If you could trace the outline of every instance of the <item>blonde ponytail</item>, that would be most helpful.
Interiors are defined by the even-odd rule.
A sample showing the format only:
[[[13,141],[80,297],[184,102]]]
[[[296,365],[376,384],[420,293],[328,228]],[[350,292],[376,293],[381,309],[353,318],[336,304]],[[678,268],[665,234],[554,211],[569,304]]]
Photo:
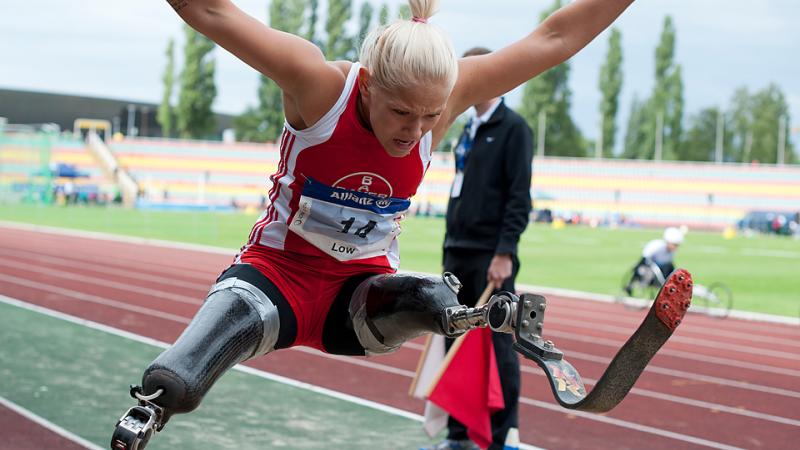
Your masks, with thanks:
[[[360,52],[360,61],[369,71],[372,79],[377,85],[390,90],[400,87],[405,88],[421,83],[446,82],[451,90],[457,78],[457,62],[451,41],[440,29],[428,23],[428,19],[435,13],[438,0],[408,0],[412,15],[412,20],[399,20],[370,32],[365,39]]]
[[[412,16],[412,22],[415,18],[420,20],[424,23],[437,12],[438,0],[408,0],[409,5]]]

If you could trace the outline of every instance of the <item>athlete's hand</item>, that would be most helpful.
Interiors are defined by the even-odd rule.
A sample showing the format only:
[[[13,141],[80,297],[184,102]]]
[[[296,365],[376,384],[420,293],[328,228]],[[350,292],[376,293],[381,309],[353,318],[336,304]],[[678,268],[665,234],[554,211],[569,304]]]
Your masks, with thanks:
[[[493,284],[495,289],[499,289],[502,285],[504,281],[512,275],[512,258],[510,254],[496,254],[492,259],[487,272],[487,279],[489,283]]]

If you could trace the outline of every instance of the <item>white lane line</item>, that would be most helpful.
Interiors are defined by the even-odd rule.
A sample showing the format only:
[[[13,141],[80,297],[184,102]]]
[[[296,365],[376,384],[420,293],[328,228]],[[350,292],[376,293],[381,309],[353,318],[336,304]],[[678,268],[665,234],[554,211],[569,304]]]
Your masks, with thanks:
[[[68,259],[54,256],[36,255],[25,252],[6,249],[0,249],[0,255],[16,257],[31,262],[43,262],[57,266],[71,268],[78,268],[114,276],[143,281],[150,283],[156,283],[189,289],[201,289],[201,286],[207,286],[206,289],[211,287],[206,283],[192,282],[175,279],[175,277],[167,277],[156,275],[152,275],[141,273],[135,270],[127,269],[116,269],[103,265],[89,263],[81,260]],[[206,280],[210,279],[213,275],[209,275]]]
[[[17,262],[13,262],[0,260],[0,266],[22,269],[32,273],[37,273],[48,277],[52,277],[81,282],[119,290],[181,303],[193,305],[199,305],[203,302],[199,298],[165,292],[160,289],[153,289],[141,286],[132,285],[128,283],[118,282],[107,280],[101,278],[81,275],[75,273],[51,269],[31,264]]]
[[[126,303],[75,291],[43,285],[39,283],[11,276],[0,274],[0,280],[5,280],[12,283],[71,297],[76,299],[118,308],[151,316],[174,321],[187,325],[191,319],[147,308],[134,306]],[[646,371],[695,380],[700,379],[707,382],[726,386],[790,397],[800,398],[800,393],[783,389],[764,386],[756,386],[749,383],[663,368],[650,364],[644,369]],[[569,340],[580,341],[609,346],[616,348],[620,346],[618,342],[601,338],[576,336],[571,333],[551,331],[547,335],[559,337]],[[570,357],[574,359],[582,359],[607,365],[610,360],[605,358],[578,352],[570,352]]]
[[[55,433],[79,445],[92,450],[103,450],[103,448],[98,446],[75,434],[47,420],[1,396],[0,397],[0,404],[22,416]]]
[[[294,350],[312,354],[316,356],[344,362],[406,377],[413,378],[414,372],[370,361],[323,353],[317,350],[297,346]],[[793,424],[792,419],[783,418],[766,414],[745,411],[723,405],[702,402],[675,396],[669,396],[671,401],[711,409],[723,411],[733,414],[743,415],[781,423]],[[584,354],[574,353],[570,356],[579,359],[586,359],[608,365],[609,359]],[[635,388],[631,391],[644,396],[665,399],[667,395]],[[97,297],[93,300],[106,300],[95,302],[109,306],[116,306],[114,300],[102,299]],[[422,345],[407,343],[403,346],[419,351],[423,349]],[[523,367],[524,371],[541,375],[540,371]],[[189,319],[182,317],[175,321],[183,324],[188,323]],[[658,371],[655,366],[650,365],[646,370]],[[590,385],[591,381],[585,380]]]
[[[691,338],[677,333],[670,338],[670,342],[678,342],[700,347],[705,347],[717,350],[728,350],[748,354],[768,356],[780,359],[786,359],[793,362],[797,362],[800,357],[800,352],[796,353],[787,352],[730,343],[713,341],[707,339]],[[596,320],[575,320],[556,318],[550,318],[547,322],[562,324],[585,329],[619,334],[628,337],[635,329],[603,324]]]
[[[679,404],[715,411],[752,418],[759,420],[764,420],[791,426],[800,427],[800,420],[742,409],[737,407],[732,407],[685,397],[662,393],[634,387],[629,393],[633,394]],[[544,378],[545,374],[538,367],[526,366],[525,365],[520,368],[523,372],[532,374]],[[582,378],[582,381],[588,386],[595,385],[597,380],[589,378]]]
[[[588,419],[656,435],[720,449],[736,449],[738,448],[716,442],[663,430],[601,415],[585,413],[578,411],[566,410],[557,405],[543,402],[525,397],[521,397],[519,402],[563,413],[576,415]],[[422,422],[425,418],[416,414],[349,395],[237,364],[235,369],[301,388],[321,393]],[[71,322],[165,349],[168,344],[111,327],[30,304],[0,295],[0,300],[7,303]],[[651,393],[650,397],[681,403],[691,406],[745,416],[757,419],[772,421],[796,426],[799,421],[755,412],[748,414],[727,406],[681,398],[667,394]],[[324,354],[316,350],[299,347],[291,349],[319,356],[329,357],[348,363],[396,374],[410,378],[414,376],[414,372],[398,369],[394,367],[350,357]],[[634,388],[635,394],[640,395],[646,390]],[[536,448],[523,444],[522,448],[528,450]],[[421,348],[417,343],[407,346]]]
[[[800,258],[800,252],[777,250],[762,249],[748,248],[744,248],[741,253],[745,255],[752,256],[762,256],[769,257],[784,258],[795,259]]]
[[[147,245],[167,248],[187,250],[233,256],[239,250],[198,244],[192,244],[131,236],[120,235],[100,232],[95,232],[30,224],[0,220],[0,226],[27,231],[38,232],[60,235],[72,236],[91,239],[127,243],[139,245]]]
[[[9,283],[72,298],[76,300],[98,304],[163,319],[174,321],[179,323],[188,324],[191,320],[188,318],[168,313],[158,310],[131,305],[127,303],[63,288],[50,286],[25,279],[3,274],[0,274],[0,279]]]
[[[516,287],[519,292],[531,292],[543,295],[550,295],[564,297],[574,300],[589,300],[604,303],[616,303],[614,295],[601,294],[558,288],[521,284],[517,283]],[[796,325],[800,324],[800,320],[795,317],[782,316],[769,314],[735,310],[731,310],[728,317],[756,322],[777,323],[789,325]]]
[[[79,279],[85,282],[129,291],[139,294],[148,294],[152,296],[194,305],[199,305],[203,301],[196,298],[164,293],[160,291],[89,277],[85,277],[68,272],[61,272],[23,263],[13,264],[9,262],[0,261],[0,265],[6,264],[7,266],[28,268],[27,270],[50,276],[57,276],[62,278],[74,280]],[[700,355],[669,349],[662,349],[661,354],[668,355],[705,362],[709,362],[736,367],[742,367],[774,374],[779,374],[791,376],[800,376],[800,371],[749,363],[745,361],[731,360],[709,356]],[[598,325],[594,328],[600,327],[607,331],[611,331],[625,334],[630,330],[606,325]],[[550,319],[554,321],[582,327],[587,323],[560,319]],[[190,286],[194,289],[202,289],[206,287],[195,283]],[[679,341],[687,339],[676,335],[673,340]],[[710,342],[704,340],[699,343],[712,346]],[[622,345],[622,341],[612,344],[615,345]],[[789,359],[795,360],[794,354]],[[112,303],[113,300],[106,300]]]
[[[675,350],[668,348],[663,348],[659,350],[659,354],[708,363],[729,366],[739,369],[745,369],[764,372],[769,374],[778,375],[783,375],[793,377],[800,377],[800,370],[796,370],[787,368],[758,364],[740,360],[736,360],[708,355],[699,354],[683,351]]]
[[[75,230],[0,220],[0,226],[27,231],[38,232],[126,243],[141,245],[150,245],[159,247],[194,251],[231,256],[235,255],[238,249],[232,249],[203,245],[134,237],[104,233]],[[615,301],[613,295],[599,294],[565,289],[522,284],[517,284],[517,288],[521,291],[526,291],[571,297],[577,299],[590,300],[611,303]],[[797,318],[742,311],[732,310],[729,317],[755,321],[779,323],[795,325],[800,323]]]
[[[72,297],[108,306],[120,308],[162,318],[171,316],[167,313],[142,307],[133,307],[129,304],[66,289],[57,289],[47,288],[24,279],[0,274],[0,279],[5,279],[11,282],[66,295]],[[780,373],[791,376],[796,376],[797,372],[789,369],[785,371],[780,368],[763,366],[735,360],[725,360],[721,358],[705,357],[669,349],[661,349],[661,354],[708,362],[715,362],[735,367],[746,365],[750,368],[771,373]],[[623,342],[599,338],[584,339],[571,333],[566,333],[551,329],[547,334],[574,340],[582,340],[588,342],[615,347],[621,346]],[[108,282],[89,277],[83,277],[85,282],[123,289],[140,294],[150,290],[108,281]],[[184,303],[195,304],[199,305],[202,301],[188,297],[171,295],[167,296],[159,295],[159,291],[155,291],[154,295],[170,300],[178,299]],[[35,271],[52,276],[58,276],[57,271],[41,269],[27,264],[28,270]],[[552,319],[558,322],[563,322],[583,326],[584,322],[574,322],[561,319]],[[603,326],[621,333],[626,333],[630,330],[615,327]],[[75,279],[82,276],[66,273],[61,277],[69,279]],[[182,316],[173,316],[181,323],[188,323],[189,319]],[[0,265],[4,264],[0,260]],[[676,336],[672,339],[680,338]]]
[[[356,404],[419,422],[424,422],[423,416],[390,406],[382,404],[330,389],[303,382],[239,364],[233,369],[246,373],[294,387],[310,391]],[[51,317],[149,345],[164,349],[170,347],[167,343],[81,318],[45,308],[5,296],[0,294],[0,302],[43,314]],[[545,450],[538,447],[521,443],[520,448],[526,450]],[[92,450],[100,449],[90,443]],[[381,370],[378,366],[371,368]],[[386,367],[390,366],[380,365]]]
[[[699,245],[692,245],[692,251],[696,251],[700,253],[721,254],[725,253],[729,253],[729,249],[724,247],[715,246]]]
[[[692,353],[663,348],[658,351],[658,355],[666,355],[710,363],[724,365],[739,368],[749,369],[773,374],[786,375],[792,377],[796,377],[800,376],[800,372],[794,370],[748,363],[743,361],[732,360],[705,355],[699,355]],[[572,359],[582,359],[603,364],[608,364],[611,360],[609,359],[583,353],[578,353],[570,352],[568,356]],[[420,352],[426,349],[424,345],[413,342],[407,342],[402,346]],[[612,347],[619,348],[622,346],[622,342],[615,342]],[[596,342],[601,345],[608,345],[608,342]],[[716,409],[722,405],[714,404]],[[532,371],[536,373],[540,373],[537,369]],[[648,365],[646,371],[652,366]],[[594,339],[589,342],[595,342]]]
[[[79,267],[97,272],[145,281],[152,283],[157,283],[181,287],[194,290],[205,291],[210,287],[207,283],[188,282],[154,275],[146,275],[130,270],[113,269],[96,264],[81,262]],[[736,333],[728,331],[712,329],[705,327],[699,330],[692,328],[690,332],[694,332],[721,337],[729,337],[751,341],[800,347],[800,340],[781,339],[768,336],[757,336],[750,333]],[[616,314],[591,312],[592,323],[596,323],[599,318],[605,318],[601,321],[606,324],[615,323],[625,326],[633,326],[635,321],[622,318]],[[75,260],[51,256],[36,255],[35,258],[52,264],[75,268]],[[19,251],[4,249],[0,249],[0,254],[8,254],[30,260],[31,254]],[[589,316],[588,313],[577,312],[574,316],[583,317]],[[774,371],[755,365],[755,370]],[[199,300],[192,298],[187,303],[198,304]],[[687,332],[689,324],[684,324],[682,331]],[[153,296],[163,296],[160,291]],[[564,314],[572,315],[573,311],[569,311]],[[799,371],[791,376],[800,376]],[[176,301],[184,302],[184,298]],[[141,288],[134,288],[138,292]],[[621,333],[628,333],[627,329]],[[40,269],[38,273],[44,273]],[[731,364],[739,364],[738,361]],[[677,335],[673,340],[678,339]],[[560,319],[550,319],[555,321]],[[576,325],[586,325],[581,323]]]
[[[746,382],[699,374],[675,369],[671,369],[648,364],[644,371],[695,381],[702,381],[708,383],[758,392],[793,398],[800,398],[800,392],[791,390],[766,386],[758,385]],[[569,354],[570,358],[584,360],[606,365],[610,364],[610,359],[598,356],[570,350]],[[586,342],[597,342],[593,338],[592,340],[587,339]]]
[[[704,337],[708,336],[734,339],[739,342],[748,341],[781,345],[800,348],[800,330],[793,336],[786,338],[780,338],[773,335],[763,335],[751,331],[746,325],[738,331],[710,328],[701,323],[696,322],[690,319],[681,324],[681,330],[683,334],[690,333]],[[592,323],[599,322],[606,324],[617,324],[623,326],[639,326],[642,316],[622,315],[611,310],[607,312],[597,311],[585,311],[559,306],[550,306],[559,310],[552,312],[559,317],[566,316],[571,319],[576,319],[586,321],[590,319]],[[641,310],[642,315],[647,311]]]
[[[690,360],[733,367],[739,369],[745,369],[767,373],[773,375],[783,375],[791,377],[800,377],[800,370],[797,370],[769,365],[752,363],[742,360],[738,360],[676,350],[668,348],[661,348],[658,352],[659,355],[670,356]],[[604,339],[597,339],[591,338],[584,341],[617,348],[620,348],[624,342]],[[556,330],[551,330],[546,334],[563,336],[567,339],[577,339],[574,334],[561,334]],[[419,351],[423,350],[424,346],[411,342],[406,342],[403,346]]]
[[[398,375],[409,378],[413,378],[416,372],[384,364],[374,362],[366,359],[349,357],[347,356],[324,353],[316,349],[305,347],[293,347],[290,349],[299,352],[311,354],[318,357],[342,362]]]
[[[614,418],[608,416],[572,410],[566,410],[558,405],[521,397],[520,402],[525,404],[582,418],[603,423],[663,437],[693,444],[724,450],[743,450],[742,448],[728,445],[718,442],[691,436],[681,433],[677,433]]]
[[[166,259],[161,257],[155,258],[151,256],[137,258],[128,256],[126,252],[130,247],[137,251],[150,252],[155,251],[160,253],[164,250],[158,248],[136,247],[126,244],[124,249],[117,249],[111,258],[96,251],[88,251],[84,248],[92,248],[84,243],[72,242],[67,245],[82,245],[80,249],[70,249],[68,254],[48,252],[39,248],[23,250],[28,254],[26,259],[31,260],[42,257],[52,257],[56,255],[67,257],[72,261],[72,266],[79,266],[90,264],[95,261],[101,261],[109,267],[126,270],[132,267],[151,273],[156,273],[162,276],[179,276],[184,279],[189,279],[195,282],[208,282],[210,272],[215,274],[218,272],[206,267],[205,272],[197,273],[194,263],[183,267],[175,264],[180,259],[191,261],[193,254],[177,257],[171,251]],[[14,248],[4,247],[4,251],[17,252]],[[215,270],[225,265],[221,263],[213,266]],[[140,268],[146,266],[145,270]]]

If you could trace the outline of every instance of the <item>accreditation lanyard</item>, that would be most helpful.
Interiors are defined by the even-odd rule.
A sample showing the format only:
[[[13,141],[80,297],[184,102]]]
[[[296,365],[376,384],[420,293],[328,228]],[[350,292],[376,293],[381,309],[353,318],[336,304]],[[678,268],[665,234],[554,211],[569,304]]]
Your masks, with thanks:
[[[472,117],[465,125],[461,135],[454,150],[456,171],[450,194],[450,198],[456,198],[460,196],[461,190],[463,183],[463,176],[467,158],[474,142],[475,132],[473,129],[473,122],[479,119]]]

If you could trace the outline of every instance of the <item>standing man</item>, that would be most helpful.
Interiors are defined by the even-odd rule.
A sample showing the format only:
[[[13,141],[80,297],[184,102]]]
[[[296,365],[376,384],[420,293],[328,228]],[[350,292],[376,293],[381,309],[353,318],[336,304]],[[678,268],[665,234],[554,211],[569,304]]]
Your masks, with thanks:
[[[520,266],[517,254],[518,242],[529,221],[531,206],[530,192],[533,150],[531,131],[524,119],[506,106],[502,98],[496,98],[474,105],[474,110],[454,150],[456,170],[447,210],[443,260],[444,270],[455,274],[463,285],[457,297],[462,304],[472,307],[490,282],[496,290],[515,292],[514,282]],[[520,389],[520,367],[517,354],[512,348],[512,334],[493,333],[493,342],[506,408],[492,415],[491,420],[493,441],[490,450],[502,450],[507,441],[510,448],[518,448],[518,404]],[[435,450],[478,449],[476,445],[468,439],[465,427],[450,416],[447,439],[435,446]],[[463,55],[478,57],[491,52],[487,48],[473,48]]]

